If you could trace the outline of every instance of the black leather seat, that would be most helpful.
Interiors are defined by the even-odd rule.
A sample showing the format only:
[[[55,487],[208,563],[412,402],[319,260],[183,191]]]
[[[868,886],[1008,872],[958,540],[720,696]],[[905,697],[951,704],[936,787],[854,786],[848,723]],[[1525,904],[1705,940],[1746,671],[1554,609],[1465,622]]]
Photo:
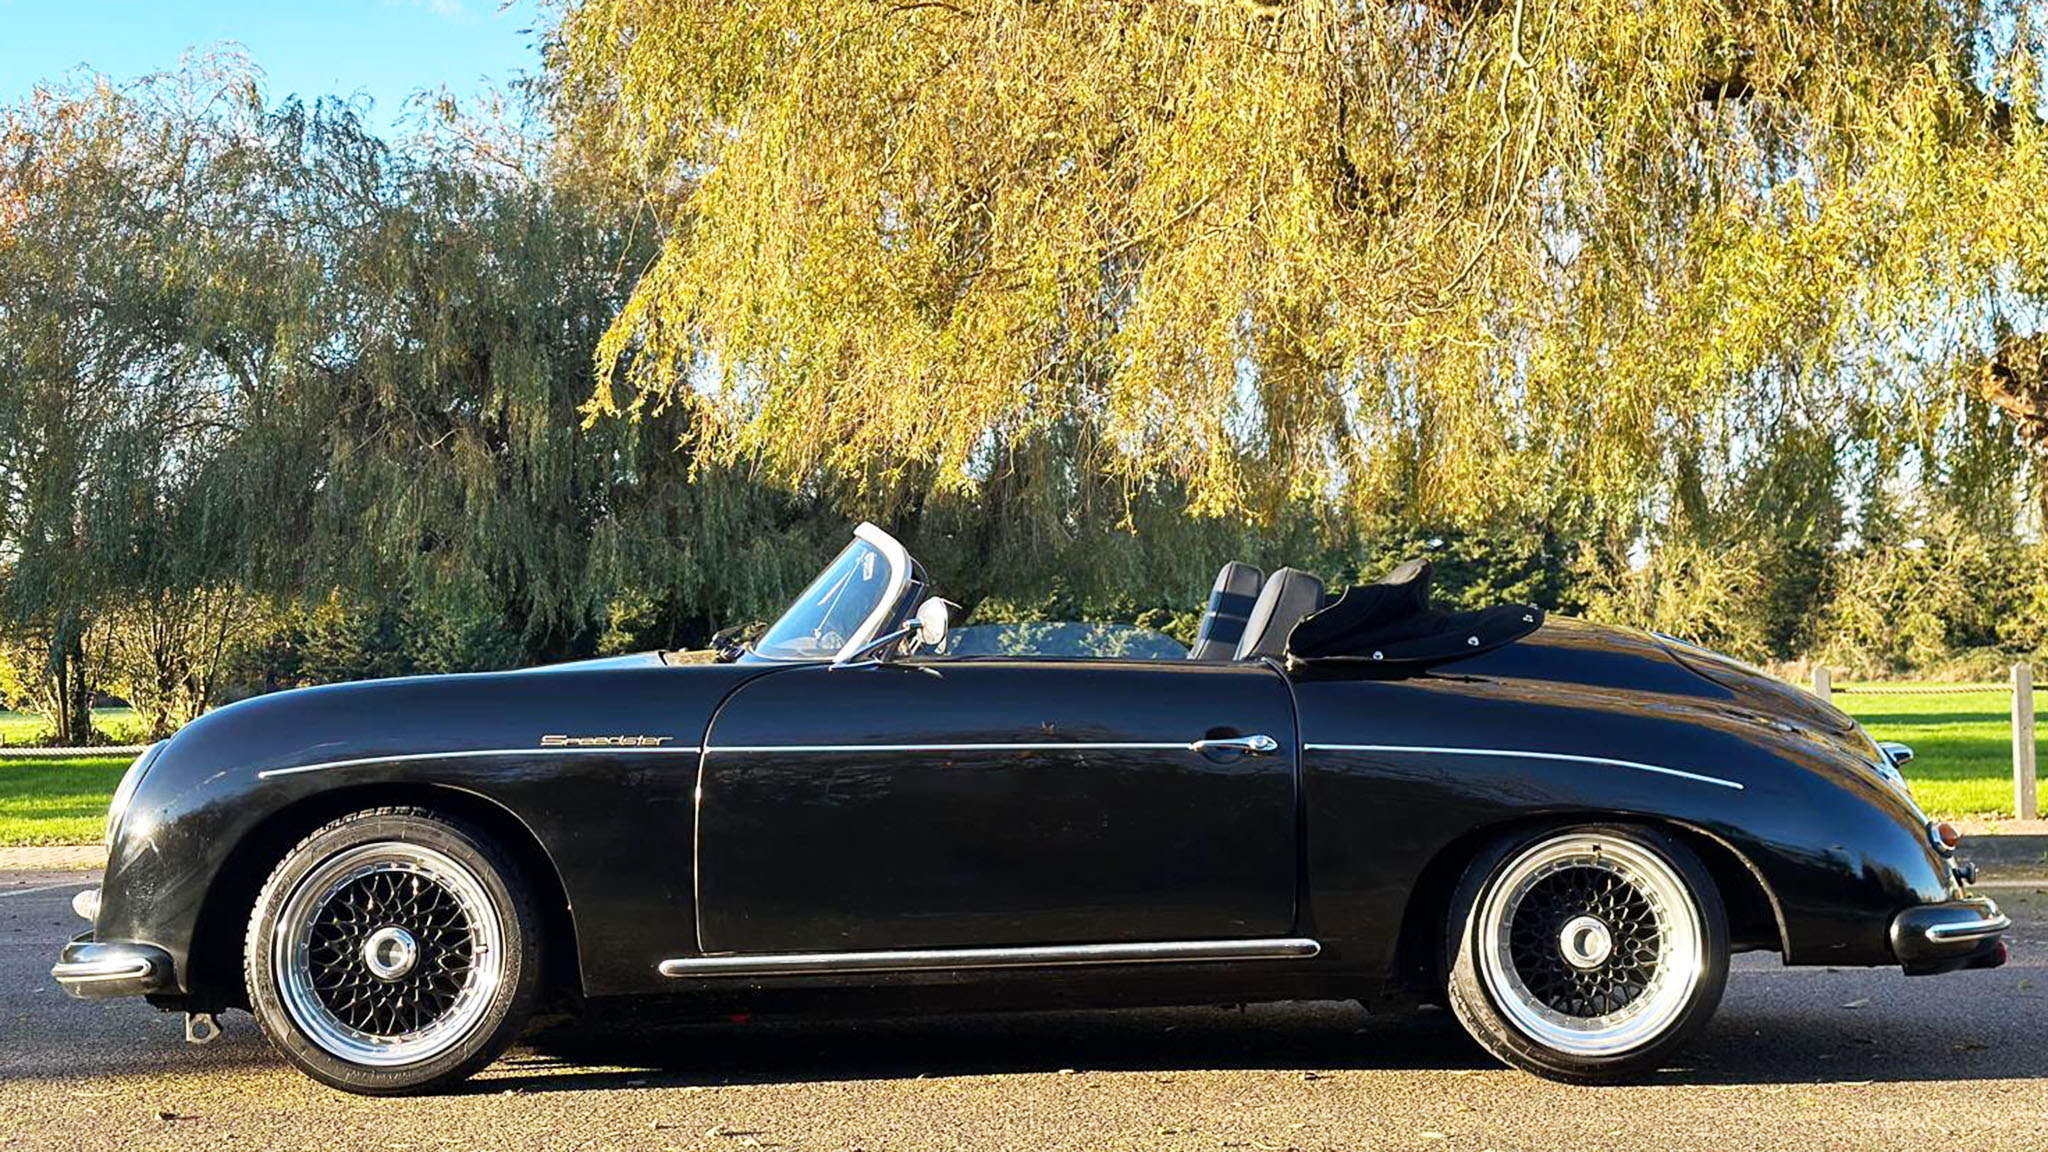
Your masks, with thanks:
[[[1194,644],[1188,654],[1190,659],[1219,661],[1232,659],[1265,577],[1261,570],[1243,562],[1232,561],[1224,565],[1218,574],[1200,622]]]
[[[1268,657],[1279,658],[1285,653],[1288,636],[1295,625],[1307,615],[1322,608],[1324,603],[1324,586],[1322,581],[1311,573],[1291,568],[1282,568],[1267,579],[1254,605],[1234,655],[1238,660]]]

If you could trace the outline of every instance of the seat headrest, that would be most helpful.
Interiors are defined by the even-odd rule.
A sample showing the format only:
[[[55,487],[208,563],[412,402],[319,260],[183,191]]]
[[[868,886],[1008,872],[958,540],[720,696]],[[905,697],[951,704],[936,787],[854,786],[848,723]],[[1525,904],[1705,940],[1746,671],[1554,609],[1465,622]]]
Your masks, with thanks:
[[[1282,568],[1267,579],[1252,610],[1234,655],[1239,660],[1266,657],[1280,657],[1285,653],[1289,633],[1300,620],[1324,606],[1324,583],[1311,573],[1291,568]]]
[[[1232,657],[1264,580],[1262,570],[1242,562],[1233,561],[1225,564],[1218,573],[1198,628],[1194,645],[1189,649],[1189,658],[1199,660],[1224,660]]]

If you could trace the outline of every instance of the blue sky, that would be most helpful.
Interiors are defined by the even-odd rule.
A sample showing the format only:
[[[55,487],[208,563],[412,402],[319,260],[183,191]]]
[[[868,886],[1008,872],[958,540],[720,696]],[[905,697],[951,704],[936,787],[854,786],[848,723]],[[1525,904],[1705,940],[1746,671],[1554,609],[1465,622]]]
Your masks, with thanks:
[[[40,80],[57,77],[82,65],[120,79],[175,67],[187,50],[237,43],[264,72],[268,97],[368,96],[374,103],[369,122],[388,131],[411,92],[447,86],[460,97],[538,71],[535,26],[542,20],[532,0],[519,0],[507,9],[497,0],[284,0],[233,2],[226,0],[69,0],[0,0],[0,103],[15,103]]]

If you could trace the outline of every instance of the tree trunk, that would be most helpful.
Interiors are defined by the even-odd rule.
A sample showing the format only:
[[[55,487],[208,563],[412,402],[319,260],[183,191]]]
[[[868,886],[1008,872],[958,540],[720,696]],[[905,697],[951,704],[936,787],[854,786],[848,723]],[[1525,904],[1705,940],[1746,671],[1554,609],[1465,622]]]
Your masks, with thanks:
[[[50,718],[58,745],[75,746],[90,743],[92,738],[91,693],[80,629],[75,619],[65,619],[54,632],[51,643],[49,673],[56,687],[55,699],[56,705]]]
[[[2008,338],[1985,367],[1981,380],[1983,395],[2003,411],[2015,422],[2023,439],[2036,453],[2048,454],[2048,342],[2037,336]]]
[[[94,743],[96,739],[92,719],[93,692],[82,642],[74,636],[70,658],[70,673],[73,680],[66,723],[69,735],[65,743],[82,746]]]

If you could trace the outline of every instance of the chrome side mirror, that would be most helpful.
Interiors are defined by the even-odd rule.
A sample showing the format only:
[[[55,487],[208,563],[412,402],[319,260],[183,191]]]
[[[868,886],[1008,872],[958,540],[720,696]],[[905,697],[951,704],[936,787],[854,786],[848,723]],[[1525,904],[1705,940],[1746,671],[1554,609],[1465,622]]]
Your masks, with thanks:
[[[832,662],[831,668],[858,667],[889,659],[892,654],[901,655],[906,653],[906,642],[914,642],[917,648],[933,648],[944,641],[948,633],[951,616],[958,606],[941,598],[933,597],[921,603],[910,622],[904,626],[868,642],[857,650]]]
[[[919,647],[927,649],[935,648],[942,644],[948,634],[952,615],[958,606],[940,597],[931,597],[922,602],[915,613],[915,638]]]

